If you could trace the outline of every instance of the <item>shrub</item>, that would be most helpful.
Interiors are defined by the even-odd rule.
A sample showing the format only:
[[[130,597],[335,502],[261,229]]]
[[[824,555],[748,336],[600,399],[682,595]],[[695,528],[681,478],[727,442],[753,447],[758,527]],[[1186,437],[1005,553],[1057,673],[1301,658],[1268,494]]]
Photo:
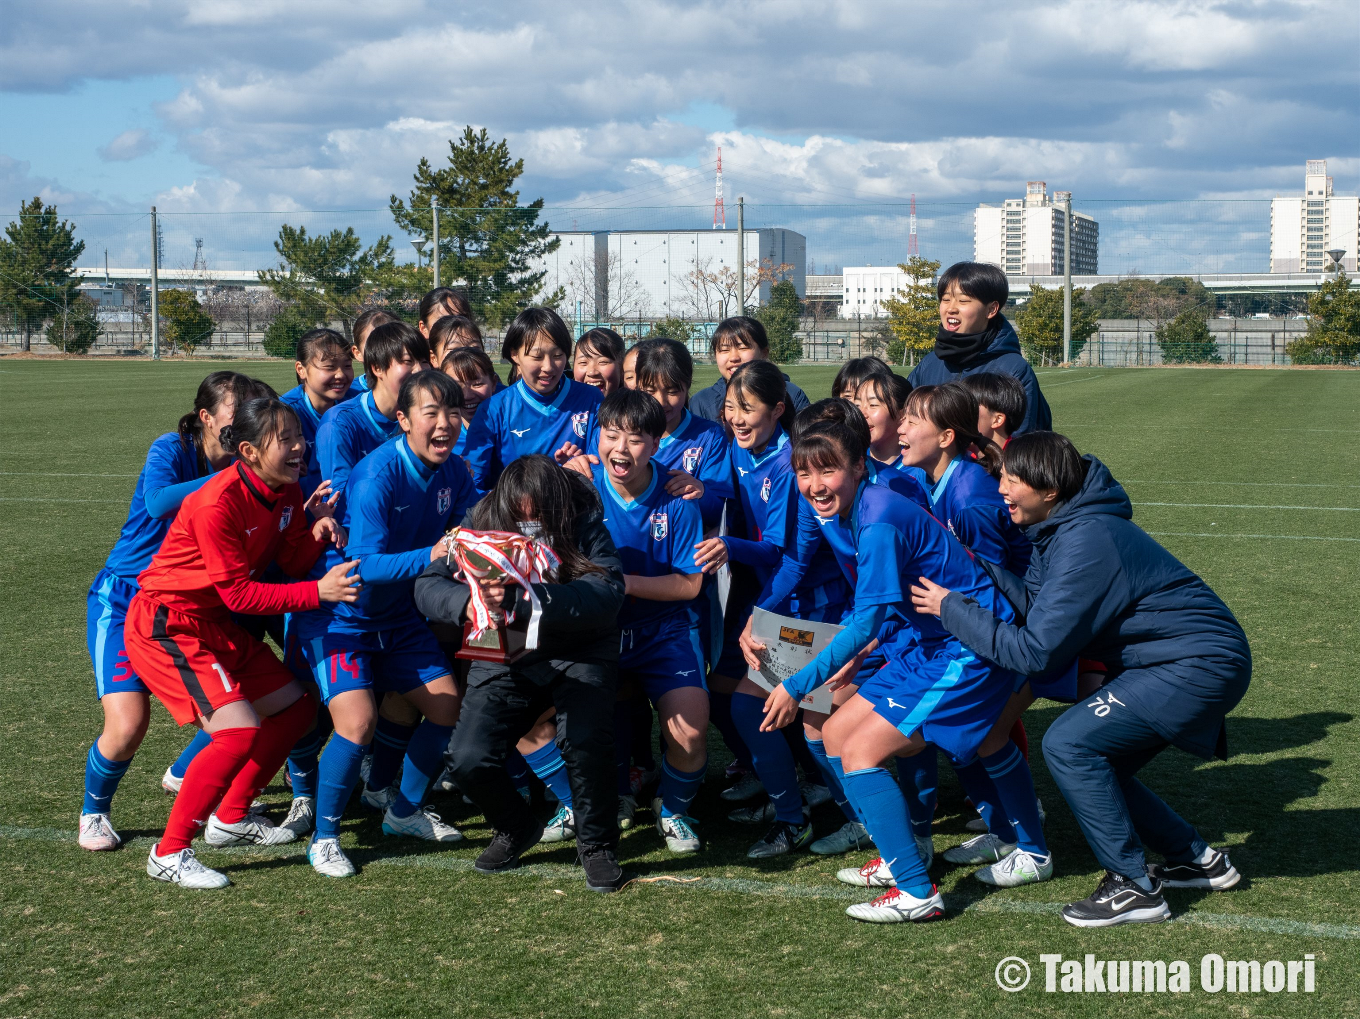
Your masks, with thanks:
[[[46,334],[49,343],[67,353],[85,354],[95,342],[100,331],[96,313],[97,305],[87,297],[82,295],[77,297],[49,323]]]
[[[316,321],[298,305],[286,305],[276,316],[266,330],[262,343],[264,351],[271,356],[291,360],[295,358],[298,342],[302,335],[315,327]]]

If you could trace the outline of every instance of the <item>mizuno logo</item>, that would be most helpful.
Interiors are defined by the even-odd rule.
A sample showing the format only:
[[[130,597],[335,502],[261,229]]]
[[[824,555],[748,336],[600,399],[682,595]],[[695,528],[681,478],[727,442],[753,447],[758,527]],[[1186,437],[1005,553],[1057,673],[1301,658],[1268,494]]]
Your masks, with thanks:
[[[531,428],[527,428],[523,429],[511,429],[517,438],[521,437],[531,430]]]
[[[890,697],[886,699],[889,706],[890,707],[902,709],[906,709],[907,706],[896,702]]]
[[[787,794],[787,790],[779,793],[768,793],[770,800],[776,800],[783,797]]]
[[[256,527],[246,528],[245,531],[246,535],[248,536],[252,534],[254,530],[258,529],[258,524]]]
[[[324,815],[323,816],[324,819],[332,822],[340,820],[343,815],[334,816]]]
[[[394,507],[395,511],[401,512],[408,508],[410,504],[406,504],[408,505],[398,506]]]
[[[738,466],[739,475],[743,477],[751,472]]]
[[[676,675],[687,676],[693,674],[696,670],[677,670]]]

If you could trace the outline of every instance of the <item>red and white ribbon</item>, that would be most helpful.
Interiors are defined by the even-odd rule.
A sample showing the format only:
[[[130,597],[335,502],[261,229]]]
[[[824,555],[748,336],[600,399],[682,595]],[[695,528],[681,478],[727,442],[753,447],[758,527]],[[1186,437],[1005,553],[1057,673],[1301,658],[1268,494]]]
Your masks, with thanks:
[[[541,605],[533,584],[553,582],[561,561],[550,546],[541,540],[510,532],[480,531],[456,528],[448,534],[449,563],[459,567],[468,583],[474,628],[470,636],[475,639],[497,624],[476,580],[482,569],[472,564],[470,554],[475,554],[496,567],[507,584],[514,583],[522,587],[531,603],[531,613],[526,635],[526,648],[533,651],[538,645],[538,627]],[[505,623],[512,623],[515,617],[512,609],[503,611]]]

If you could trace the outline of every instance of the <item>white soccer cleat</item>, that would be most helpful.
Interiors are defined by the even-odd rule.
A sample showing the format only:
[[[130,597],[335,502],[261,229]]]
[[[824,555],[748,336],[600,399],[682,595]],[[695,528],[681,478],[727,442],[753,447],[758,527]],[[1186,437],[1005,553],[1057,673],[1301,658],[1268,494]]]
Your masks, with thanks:
[[[293,831],[295,838],[300,838],[311,833],[315,824],[315,802],[312,797],[300,796],[292,800],[288,814],[278,827]]]
[[[274,825],[266,816],[251,812],[242,821],[232,824],[222,823],[215,813],[211,815],[204,831],[204,841],[215,847],[250,845],[262,846],[287,843],[295,840],[297,836],[292,830]]]
[[[692,818],[682,815],[673,815],[669,817],[658,817],[657,826],[658,831],[665,839],[668,850],[677,854],[696,854],[701,848],[701,841],[693,827],[696,822]]]
[[[198,861],[192,848],[187,848],[176,853],[158,857],[154,845],[148,856],[147,873],[151,878],[193,889],[219,889],[231,884],[229,878],[223,873],[210,869]]]
[[[973,864],[987,864],[997,862],[1016,850],[1016,844],[1003,842],[999,837],[988,832],[968,840],[962,844],[945,851],[942,855],[947,862],[964,865]]]
[[[924,898],[917,898],[896,888],[892,888],[871,902],[851,905],[845,910],[849,916],[861,921],[875,923],[924,922],[942,918],[944,914],[944,902],[937,889],[933,885],[931,894]]]
[[[840,855],[850,851],[871,848],[872,842],[866,828],[857,821],[849,821],[836,831],[813,842],[809,848],[812,853],[819,855]]]
[[[78,843],[81,848],[92,851],[103,851],[117,849],[121,844],[121,839],[112,825],[108,813],[82,813],[80,817]]]
[[[1027,884],[1036,883],[1050,879],[1053,873],[1052,855],[1042,856],[1018,849],[997,862],[981,868],[973,874],[979,881],[999,887],[1016,887]]]
[[[544,828],[540,839],[541,843],[555,843],[575,840],[574,813],[571,808],[560,807]]]
[[[181,788],[183,781],[183,777],[176,777],[172,772],[172,766],[167,768],[162,777],[161,782],[162,789],[169,795],[177,795]]]
[[[360,795],[361,803],[372,810],[383,813],[387,811],[395,800],[399,791],[399,786],[395,782],[386,788],[379,790],[373,790],[365,784]]]
[[[340,847],[338,838],[314,839],[307,849],[307,858],[317,873],[331,878],[344,878],[356,875],[356,869],[352,863]]]
[[[373,762],[373,753],[363,755],[360,764],[360,779],[363,784],[367,785]]]
[[[895,881],[888,865],[878,856],[859,868],[842,868],[837,873],[837,879],[843,883],[854,886],[870,888],[881,887],[895,887]]]
[[[799,788],[805,804],[810,810],[830,801],[832,797],[831,791],[825,784],[806,781],[799,782]]]
[[[637,807],[636,798],[632,795],[619,795],[618,800],[618,809],[617,822],[621,830],[627,830],[633,826]]]
[[[412,837],[434,842],[451,843],[463,840],[463,835],[457,828],[444,822],[439,815],[423,808],[404,818],[397,818],[389,807],[384,814],[382,828],[383,834]]]

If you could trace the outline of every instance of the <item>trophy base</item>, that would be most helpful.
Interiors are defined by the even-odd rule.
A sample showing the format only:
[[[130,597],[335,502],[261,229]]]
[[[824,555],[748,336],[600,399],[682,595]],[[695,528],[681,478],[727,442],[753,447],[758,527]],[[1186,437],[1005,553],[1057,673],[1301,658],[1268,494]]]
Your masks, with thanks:
[[[461,659],[510,664],[527,653],[525,628],[518,626],[501,626],[488,629],[478,637],[472,638],[473,623],[464,623],[462,645],[454,657]]]

